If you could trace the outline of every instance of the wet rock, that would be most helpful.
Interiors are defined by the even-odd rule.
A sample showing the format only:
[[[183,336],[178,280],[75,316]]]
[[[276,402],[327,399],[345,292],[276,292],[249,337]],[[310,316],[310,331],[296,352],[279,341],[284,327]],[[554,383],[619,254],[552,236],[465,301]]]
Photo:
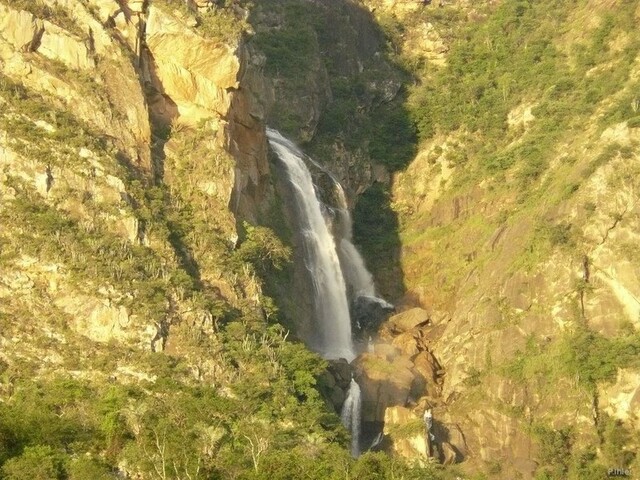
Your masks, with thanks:
[[[395,311],[395,307],[391,304],[380,298],[367,295],[362,295],[355,298],[350,307],[352,324],[352,330],[356,336],[367,338],[370,336],[375,335],[382,323]]]
[[[389,361],[392,361],[400,352],[396,346],[385,343],[376,343],[373,348],[374,348],[374,353],[378,356],[384,358]]]
[[[335,380],[337,386],[344,389],[348,389],[352,376],[352,368],[350,364],[344,359],[340,359],[332,361],[331,360],[328,370],[333,376]]]

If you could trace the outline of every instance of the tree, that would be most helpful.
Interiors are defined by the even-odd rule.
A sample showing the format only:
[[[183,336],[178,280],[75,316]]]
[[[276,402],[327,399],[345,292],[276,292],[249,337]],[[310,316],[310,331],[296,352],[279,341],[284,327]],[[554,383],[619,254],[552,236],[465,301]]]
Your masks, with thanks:
[[[2,472],[6,480],[63,480],[64,474],[62,456],[56,452],[49,446],[36,445],[38,446],[26,447],[21,455],[13,458],[7,461],[2,468]]]

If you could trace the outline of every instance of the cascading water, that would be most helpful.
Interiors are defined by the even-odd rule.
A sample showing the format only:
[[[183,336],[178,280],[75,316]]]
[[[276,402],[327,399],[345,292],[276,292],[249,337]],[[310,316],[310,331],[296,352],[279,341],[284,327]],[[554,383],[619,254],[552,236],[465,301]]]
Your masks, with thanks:
[[[298,217],[303,247],[305,265],[310,274],[314,288],[314,305],[316,324],[320,339],[314,346],[327,359],[346,358],[350,363],[355,357],[352,337],[347,285],[352,289],[373,295],[374,291],[373,280],[359,254],[351,242],[351,222],[342,190],[338,182],[331,177],[341,193],[342,239],[340,243],[340,256],[336,247],[336,243],[322,214],[323,209],[317,197],[311,175],[303,159],[304,155],[295,145],[275,130],[267,129],[267,136],[270,144],[284,166],[298,211]],[[351,451],[353,456],[360,455],[360,440],[361,406],[360,387],[353,378],[350,383],[348,394],[341,413],[342,422],[352,435]],[[345,270],[347,274],[347,282],[345,280]]]
[[[353,243],[353,223],[345,195],[344,190],[338,181],[330,175],[335,185],[338,201],[338,220],[341,236],[338,254],[346,282],[349,289],[351,304],[356,303],[358,299],[363,300],[370,304],[377,304],[381,309],[392,311],[394,306],[382,299],[376,296],[376,290],[373,281],[373,277],[365,265],[362,256]]]
[[[304,162],[302,152],[292,143],[275,130],[267,129],[267,134],[270,144],[284,165],[299,212],[298,219],[303,245],[305,266],[309,270],[314,288],[314,310],[319,339],[314,347],[326,358],[331,359],[346,358],[350,363],[355,357],[351,335],[351,324],[345,283],[340,264],[335,243],[322,214],[321,205],[316,195],[311,175]]]
[[[359,386],[353,378],[350,383],[350,387],[341,414],[341,419],[344,426],[350,430],[352,437],[351,450],[352,456],[356,457],[360,455],[360,445],[359,441],[360,433],[361,403],[361,391]]]

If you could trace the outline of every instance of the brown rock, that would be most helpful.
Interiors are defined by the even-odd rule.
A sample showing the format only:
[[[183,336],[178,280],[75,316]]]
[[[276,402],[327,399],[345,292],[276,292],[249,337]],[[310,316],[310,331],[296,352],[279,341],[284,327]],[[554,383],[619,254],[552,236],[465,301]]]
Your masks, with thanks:
[[[0,5],[0,36],[4,39],[19,51],[32,51],[37,44],[38,39],[43,31],[43,27],[42,22],[34,17],[31,13],[9,9],[3,5]]]
[[[393,316],[388,319],[390,328],[397,333],[406,332],[420,326],[427,325],[430,320],[430,313],[423,309],[416,307]]]
[[[415,370],[425,378],[429,382],[435,382],[438,376],[438,371],[440,370],[440,366],[437,360],[430,351],[422,351],[413,360]]]
[[[442,442],[441,446],[442,456],[442,461],[443,465],[450,465],[456,463],[457,454],[455,450],[450,443],[446,442]]]
[[[385,343],[374,344],[374,353],[378,356],[382,357],[391,362],[400,352],[396,346]]]
[[[396,337],[392,340],[392,344],[404,355],[411,356],[418,354],[420,351],[418,344],[417,336],[412,332],[405,332]]]
[[[411,410],[405,407],[395,406],[386,409],[384,415],[384,434],[390,441],[390,448],[395,454],[408,459],[417,460],[421,463],[427,460],[428,454],[428,446],[425,436],[425,432],[423,420]]]
[[[398,357],[392,362],[372,354],[364,354],[358,359],[357,374],[357,381],[361,387],[362,395],[362,419],[366,422],[379,422],[383,421],[386,408],[390,406],[404,406],[409,399],[415,379],[415,375],[412,370],[413,365],[410,359],[406,357]]]

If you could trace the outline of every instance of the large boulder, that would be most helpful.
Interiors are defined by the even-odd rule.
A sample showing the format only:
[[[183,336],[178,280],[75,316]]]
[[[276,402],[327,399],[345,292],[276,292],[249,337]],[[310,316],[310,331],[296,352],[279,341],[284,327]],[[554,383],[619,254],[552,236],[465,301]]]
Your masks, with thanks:
[[[416,307],[397,314],[389,318],[387,326],[391,333],[400,334],[419,327],[429,325],[431,316],[429,312],[421,308]]]
[[[404,406],[408,403],[416,375],[413,371],[413,363],[406,357],[399,356],[390,361],[374,354],[366,353],[358,358],[356,368],[356,380],[361,387],[362,395],[362,422],[383,422],[386,408],[390,406]]]
[[[353,300],[350,307],[351,312],[352,330],[355,335],[365,339],[376,334],[382,323],[395,311],[395,307],[391,304],[380,298],[368,295],[360,295]]]
[[[424,464],[429,456],[429,445],[426,436],[426,429],[422,418],[412,410],[408,408],[400,406],[386,408],[384,418],[384,426],[385,444],[388,450],[399,456]]]

